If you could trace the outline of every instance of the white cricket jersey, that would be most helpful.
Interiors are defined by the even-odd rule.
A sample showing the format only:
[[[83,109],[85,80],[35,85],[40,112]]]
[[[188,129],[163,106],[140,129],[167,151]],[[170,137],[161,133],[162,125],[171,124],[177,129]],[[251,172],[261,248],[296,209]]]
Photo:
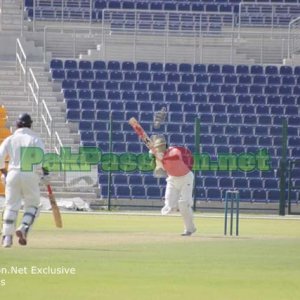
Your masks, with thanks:
[[[25,128],[20,128],[15,131],[14,134],[8,137],[4,140],[0,146],[0,169],[5,168],[5,160],[8,155],[9,157],[9,163],[8,170],[21,170],[21,147],[36,147],[41,148],[44,152],[44,145],[40,137],[36,135],[36,133],[29,128]]]

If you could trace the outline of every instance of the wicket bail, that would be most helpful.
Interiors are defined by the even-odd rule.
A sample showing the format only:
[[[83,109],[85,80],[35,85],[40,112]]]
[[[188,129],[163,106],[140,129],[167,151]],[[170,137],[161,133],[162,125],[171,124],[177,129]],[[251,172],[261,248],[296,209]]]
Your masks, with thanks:
[[[233,231],[234,212],[235,210],[236,222],[236,236],[240,235],[239,234],[239,202],[240,200],[239,195],[239,191],[235,190],[227,190],[225,194],[225,207],[224,226],[224,235],[227,235],[227,225],[228,205],[228,201],[230,197],[230,234],[232,237]],[[234,203],[235,201],[236,205],[234,205]]]

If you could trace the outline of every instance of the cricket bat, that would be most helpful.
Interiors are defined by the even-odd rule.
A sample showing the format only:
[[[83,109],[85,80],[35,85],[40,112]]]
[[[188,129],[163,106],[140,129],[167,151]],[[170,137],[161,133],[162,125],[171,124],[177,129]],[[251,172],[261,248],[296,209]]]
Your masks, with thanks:
[[[52,189],[50,185],[47,185],[48,193],[48,195],[52,210],[52,212],[54,219],[56,227],[61,228],[63,227],[62,220],[59,208],[58,208],[56,200],[54,195],[52,191]]]
[[[138,136],[143,142],[149,150],[151,150],[153,154],[157,159],[161,161],[162,157],[159,157],[159,155],[157,155],[157,150],[154,146],[153,142],[151,139],[139,123],[133,116],[132,118],[130,118],[128,122],[132,127]]]

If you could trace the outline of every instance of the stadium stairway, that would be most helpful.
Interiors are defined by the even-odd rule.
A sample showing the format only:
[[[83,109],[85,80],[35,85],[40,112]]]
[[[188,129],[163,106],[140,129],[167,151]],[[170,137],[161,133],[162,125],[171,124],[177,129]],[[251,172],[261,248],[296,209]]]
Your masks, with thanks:
[[[157,34],[146,34],[143,32],[137,34],[136,41],[136,50],[135,57],[136,61],[164,61],[166,58],[170,61],[179,63],[184,62],[190,63],[194,60],[206,63],[227,63],[231,53],[232,42],[231,38],[202,37],[203,49],[197,47],[195,52],[195,38],[188,35],[172,36],[168,37],[169,46],[165,50],[165,36]],[[132,60],[133,54],[133,47],[132,34],[128,33],[119,34],[116,32],[105,37],[105,46],[98,43],[96,51],[94,48],[89,50],[87,55],[81,55],[80,59],[95,60],[100,58],[107,60]],[[247,57],[247,51],[239,51],[237,47],[232,54],[232,58],[236,64],[243,63],[254,63],[253,59]]]
[[[32,114],[34,120],[33,129],[39,133],[45,142],[46,152],[50,150],[50,146],[44,132],[41,132],[41,126],[40,121],[35,121],[36,117],[32,108],[32,102],[28,102],[28,95],[24,88],[23,83],[19,81],[19,74],[16,70],[15,62],[11,61],[0,61],[0,103],[6,106],[8,114],[8,127],[15,128],[15,124],[14,123],[18,115],[23,112],[28,112]],[[74,132],[73,127],[66,124],[65,113],[65,105],[61,100],[60,93],[53,91],[52,83],[49,79],[49,72],[42,62],[31,62],[30,65],[36,77],[38,83],[41,88],[41,93],[42,99],[44,99],[55,120],[55,127],[59,134],[62,141],[63,145],[71,147],[72,151],[77,151],[79,137],[76,129]],[[93,188],[94,187],[76,189],[76,187],[68,188],[64,186],[64,181],[63,174],[58,176],[53,176],[53,188],[57,198],[70,198],[79,197],[89,202],[93,202],[97,195],[97,189]],[[46,195],[46,190],[43,188],[43,195]]]

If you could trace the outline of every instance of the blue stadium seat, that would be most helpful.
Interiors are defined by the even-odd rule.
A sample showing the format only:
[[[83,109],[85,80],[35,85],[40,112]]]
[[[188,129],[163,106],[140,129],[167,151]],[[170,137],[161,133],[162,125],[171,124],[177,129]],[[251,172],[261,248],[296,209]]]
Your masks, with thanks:
[[[223,178],[220,178],[219,183],[220,188],[226,189],[234,187],[233,186],[233,180],[230,178],[226,178],[227,177]]]
[[[95,80],[101,80],[105,81],[103,80],[108,80],[108,78],[109,76],[107,71],[105,70],[101,71],[96,71],[95,74]]]
[[[237,76],[234,74],[228,74],[230,75],[225,75],[224,78],[224,83],[227,84],[236,84],[237,82]]]
[[[80,74],[78,70],[74,70],[70,69],[72,70],[67,70],[66,73],[66,78],[69,79],[75,80],[80,79]]]
[[[217,200],[221,200],[222,199],[221,192],[218,188],[211,188],[207,189],[207,199]]]
[[[109,79],[111,80],[120,81],[118,80],[123,80],[123,73],[120,71],[111,71],[109,74]]]
[[[145,193],[145,188],[142,186],[132,186],[131,189],[131,194],[132,198],[138,199],[141,198],[145,198],[146,194]]]
[[[128,185],[128,176],[125,174],[116,174],[113,176],[112,177],[113,184],[118,185]]]
[[[77,69],[77,62],[74,60],[65,60],[64,64],[64,68],[67,69]]]
[[[108,123],[104,121],[96,121],[92,123],[91,123],[94,131],[107,131],[108,129]]]
[[[140,91],[142,92],[137,92],[136,95],[136,100],[139,101],[148,101],[150,100],[149,93],[144,91]]]
[[[78,98],[81,99],[92,99],[92,94],[91,90],[78,90]]]
[[[192,72],[192,65],[187,63],[182,63],[180,64],[179,65],[179,72],[188,73]]]
[[[156,186],[148,186],[146,189],[146,193],[148,198],[150,199],[157,198],[161,198],[161,193],[162,195],[160,187]]]
[[[108,80],[110,81],[106,81],[105,85],[105,89],[108,90],[118,90],[120,89],[120,85],[118,81],[114,81]]]
[[[253,197],[252,201],[255,202],[262,202],[262,201],[266,202],[267,200],[266,191],[262,189],[257,190],[256,188],[254,191],[253,189],[252,197]]]
[[[195,64],[193,67],[193,72],[196,73],[204,73],[208,72],[206,70],[206,65],[202,64]]]
[[[173,63],[166,63],[165,66],[165,72],[171,72],[173,73],[178,71],[177,66],[177,64]]]
[[[84,120],[95,120],[95,111],[93,110],[82,110],[81,113],[81,119]]]
[[[116,186],[116,194],[118,198],[129,198],[131,196],[131,192],[129,187],[128,186],[120,185],[118,186]]]
[[[155,72],[154,74],[153,72],[153,81],[164,82],[166,81],[166,74],[164,73],[159,72]]]
[[[77,80],[79,81],[74,81],[72,82],[76,82],[76,88],[81,90],[82,89],[88,90],[90,87],[90,82],[86,80]]]
[[[142,151],[142,146],[140,142],[135,143],[131,142],[130,143],[126,143],[127,147],[127,152],[137,153],[141,153]]]
[[[53,69],[55,70],[51,70],[52,75],[52,79],[55,80],[61,80],[65,79],[65,71],[63,70],[57,69],[59,70]]]
[[[232,65],[223,65],[222,67],[222,71],[220,71],[224,74],[233,74],[235,70],[234,66]]]
[[[192,3],[191,6],[191,10],[193,11],[200,12],[204,11],[204,4],[202,3]]]
[[[76,99],[77,100],[73,99],[67,99],[65,100],[66,104],[66,108],[68,109],[75,110],[79,110],[80,108],[80,102]]]
[[[93,64],[93,69],[96,70],[106,70],[106,62],[104,61],[94,61]],[[103,2],[105,2],[104,0]]]
[[[220,73],[220,65],[214,64],[209,64],[207,67],[207,72],[210,73]]]
[[[83,61],[79,61],[79,66],[78,64],[79,69],[88,70],[92,69],[92,63],[89,61],[81,60]]]
[[[77,97],[77,90],[75,89],[70,89],[66,90],[63,90],[64,98],[67,99],[76,99]]]
[[[227,125],[225,128],[225,134],[230,135],[234,135],[238,134],[239,128],[240,127],[236,126]]]
[[[146,186],[146,183],[144,183],[144,178],[139,174],[130,174],[128,180],[128,184],[131,185],[139,185],[141,186],[145,184]],[[145,175],[147,176],[144,177],[151,177],[150,176],[153,177],[152,174],[149,176]]]
[[[91,89],[96,90],[103,90],[104,88],[104,82],[100,80],[95,80],[91,81]]]
[[[262,75],[254,75],[253,80],[253,84],[260,84],[265,85],[266,83],[266,76]]]
[[[238,189],[247,188],[248,188],[248,183],[249,181],[247,179],[243,178],[238,178],[234,179],[234,187]]]
[[[150,71],[155,72],[162,72],[164,71],[164,67],[162,63],[154,62],[152,63],[151,63],[150,67]]]
[[[277,66],[273,66],[269,65],[265,67],[265,74],[270,75],[278,74],[278,70]]]
[[[94,134],[95,133],[91,132],[84,131],[80,133],[81,141],[86,142],[93,142],[94,140]]]
[[[263,66],[259,65],[252,65],[250,69],[250,73],[253,74],[264,74]]]
[[[241,85],[248,85],[252,83],[252,77],[249,75],[240,75],[238,78],[238,83]]]
[[[75,82],[77,81],[72,80],[68,80],[66,79],[62,81],[62,89],[75,89]]]
[[[273,202],[278,202],[280,198],[280,194],[279,190],[269,190],[268,193],[268,199],[270,202],[275,201]]]
[[[170,82],[180,82],[180,75],[177,73],[169,73],[167,76],[167,81]]]
[[[290,66],[283,66],[285,65],[281,66],[280,65],[279,72],[281,75],[292,75],[293,73],[293,68]]]
[[[149,64],[146,62],[137,62],[136,65],[136,71],[149,71]]]
[[[250,95],[240,94],[242,95],[238,95],[237,98],[237,103],[243,105],[243,104],[246,105],[250,105],[251,103],[251,97]]]
[[[82,100],[81,103],[81,109],[92,110],[94,110],[95,106],[95,102],[92,100]]]
[[[120,62],[118,61],[108,61],[107,65],[107,69],[109,70],[113,70],[117,71],[115,70],[120,70]]]
[[[249,71],[249,66],[247,65],[237,65],[236,68],[236,73],[239,74],[247,74],[251,73]]]
[[[295,77],[293,76],[284,76],[280,77],[282,78],[282,84],[285,85],[294,85],[296,84]]]
[[[58,59],[52,59],[50,63],[50,69],[63,69],[63,64],[62,60]]]
[[[180,125],[181,127],[181,131],[182,133],[186,133],[186,134],[194,132],[194,126],[190,124],[182,124]]]

